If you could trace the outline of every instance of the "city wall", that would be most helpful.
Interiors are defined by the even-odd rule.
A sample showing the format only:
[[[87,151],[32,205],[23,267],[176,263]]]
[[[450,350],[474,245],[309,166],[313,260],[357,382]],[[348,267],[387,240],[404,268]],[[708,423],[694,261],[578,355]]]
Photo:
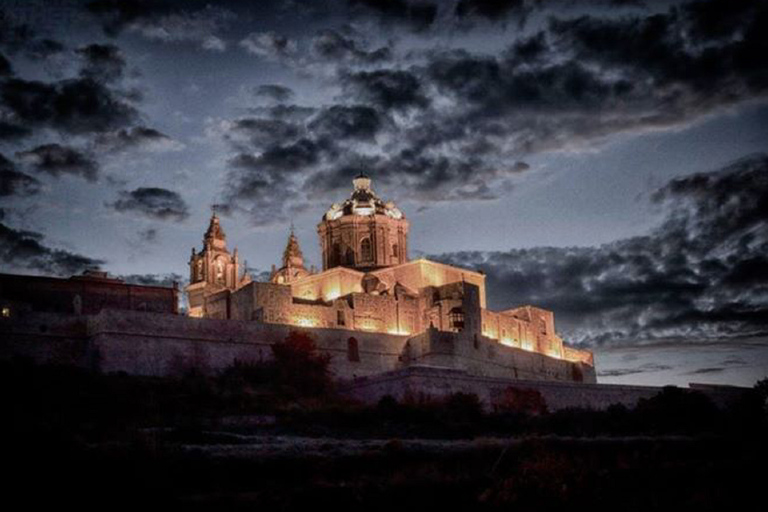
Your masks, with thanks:
[[[486,410],[494,410],[503,406],[511,390],[540,393],[550,411],[572,408],[604,409],[613,404],[621,404],[627,407],[634,407],[640,399],[647,399],[659,393],[663,389],[659,387],[528,380],[518,380],[471,375],[461,370],[423,366],[412,366],[380,375],[356,379],[343,384],[341,390],[347,396],[361,402],[374,405],[384,396],[391,396],[400,401],[416,403],[441,399],[455,393],[476,394]],[[692,386],[694,390],[704,393],[718,406],[724,406],[743,394],[744,389],[715,386]]]
[[[480,376],[540,379],[595,381],[592,366],[577,364],[502,345],[492,340],[467,334],[446,332],[431,329],[415,337],[402,335],[334,329],[308,328],[248,321],[211,319],[128,311],[104,310],[96,315],[83,316],[31,313],[0,323],[0,356],[8,358],[14,355],[28,356],[41,362],[65,362],[105,372],[123,372],[140,375],[179,375],[192,369],[211,374],[238,361],[259,361],[271,357],[271,344],[283,341],[294,330],[309,332],[319,350],[331,355],[330,369],[340,379],[376,375],[414,364],[430,364],[460,369]]]

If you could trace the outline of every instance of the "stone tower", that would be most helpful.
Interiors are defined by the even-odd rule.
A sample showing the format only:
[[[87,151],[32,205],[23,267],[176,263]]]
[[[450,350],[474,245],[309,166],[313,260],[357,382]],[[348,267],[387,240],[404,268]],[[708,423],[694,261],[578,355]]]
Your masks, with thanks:
[[[378,197],[371,188],[371,179],[363,173],[353,180],[354,190],[350,198],[340,204],[333,204],[323,217],[318,227],[323,261],[323,270],[341,266],[352,268],[364,271],[401,264],[407,261],[407,239],[409,224],[402,212],[391,202],[385,202]]]
[[[230,254],[226,245],[226,236],[220,224],[219,219],[214,211],[210,220],[209,226],[203,238],[203,250],[197,253],[194,247],[189,262],[190,272],[190,283],[185,289],[189,302],[189,316],[204,316],[205,302],[206,297],[226,290],[234,291],[250,281],[249,276],[239,273],[239,262],[237,248]]]
[[[288,284],[295,280],[310,274],[310,272],[305,269],[304,264],[303,255],[293,229],[291,226],[289,238],[283,254],[282,263],[282,267],[277,270],[273,267],[270,279],[271,283]]]

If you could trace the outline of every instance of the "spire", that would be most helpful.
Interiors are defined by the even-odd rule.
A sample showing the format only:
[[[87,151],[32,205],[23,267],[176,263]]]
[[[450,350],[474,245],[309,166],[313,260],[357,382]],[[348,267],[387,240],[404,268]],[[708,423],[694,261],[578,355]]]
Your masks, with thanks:
[[[204,237],[204,242],[216,240],[223,242],[226,240],[226,235],[221,227],[219,219],[216,213],[215,209],[218,205],[212,205],[212,214],[209,225]]]
[[[295,236],[293,224],[292,224],[287,244],[283,254],[283,258],[282,262],[284,267],[303,267],[303,255],[299,245],[298,239]]]

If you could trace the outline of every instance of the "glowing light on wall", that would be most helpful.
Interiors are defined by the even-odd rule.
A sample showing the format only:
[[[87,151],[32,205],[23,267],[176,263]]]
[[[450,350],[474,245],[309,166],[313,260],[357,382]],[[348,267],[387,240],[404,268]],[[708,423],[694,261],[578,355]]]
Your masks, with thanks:
[[[391,329],[387,332],[390,334],[397,335],[410,335],[410,332],[400,329]]]
[[[301,317],[294,319],[293,323],[296,325],[304,327],[312,327],[316,326],[316,322],[313,319],[304,317]]]
[[[326,291],[324,296],[324,300],[329,301],[335,300],[337,298],[341,295],[340,291],[338,287],[334,287],[329,290]]]

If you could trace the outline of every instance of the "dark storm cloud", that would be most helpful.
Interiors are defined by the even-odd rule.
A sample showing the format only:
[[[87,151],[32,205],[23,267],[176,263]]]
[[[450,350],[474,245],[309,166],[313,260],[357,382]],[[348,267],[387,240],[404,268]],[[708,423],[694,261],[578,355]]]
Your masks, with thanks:
[[[137,33],[148,39],[167,43],[190,42],[198,44],[203,49],[213,51],[222,51],[226,49],[226,43],[220,36],[222,31],[234,20],[235,16],[231,11],[217,7],[205,1],[195,1],[177,2],[158,0],[97,0],[87,4],[86,9],[102,23],[102,28],[107,35],[115,37],[125,30]]]
[[[239,45],[249,53],[255,56],[271,60],[281,60],[291,57],[297,53],[297,42],[283,35],[271,32],[252,33],[240,41]]]
[[[139,114],[134,107],[123,100],[101,82],[88,78],[69,79],[51,83],[13,78],[0,83],[0,107],[7,109],[18,122],[28,127],[48,127],[72,133],[100,132],[123,127],[133,122]]]
[[[244,203],[264,194],[242,193],[271,185],[280,187],[283,202],[270,201],[269,219],[286,219],[288,209],[306,205],[348,186],[348,181],[364,164],[380,186],[398,186],[402,198],[428,202],[496,199],[513,188],[521,173],[531,170],[523,160],[535,153],[591,149],[618,134],[682,127],[713,113],[754,100],[764,101],[768,95],[768,69],[760,62],[768,51],[765,38],[768,4],[709,2],[641,9],[601,2],[599,8],[581,9],[579,2],[464,1],[441,12],[469,20],[502,20],[538,16],[537,31],[521,36],[512,33],[507,46],[483,53],[433,46],[388,58],[386,62],[361,64],[371,49],[353,28],[342,28],[319,33],[310,49],[342,64],[335,68],[341,90],[334,103],[310,109],[296,105],[250,108],[255,116],[230,122],[224,136],[237,151],[231,161],[236,172],[228,176],[226,196]],[[259,33],[249,37],[262,55],[278,58],[289,49],[291,67],[303,59],[296,41],[276,34]],[[353,2],[352,10],[384,16],[398,24],[406,23],[412,2]],[[417,36],[441,41],[436,32]],[[555,12],[554,5],[567,7],[564,14]],[[376,141],[380,146],[374,149],[363,144]]]
[[[41,60],[60,53],[66,49],[62,43],[48,38],[40,38],[35,28],[26,23],[19,22],[12,14],[12,10],[5,11],[0,5],[0,48],[11,54],[21,53],[31,60]]]
[[[17,140],[26,137],[33,132],[29,129],[18,124],[2,121],[0,121],[0,141],[8,141]]]
[[[224,134],[224,138],[240,151],[245,151],[255,149],[259,150],[274,146],[294,140],[304,133],[303,126],[296,123],[284,121],[280,119],[264,118],[242,118],[234,121],[230,124]]]
[[[30,150],[17,153],[17,157],[22,161],[30,165],[31,169],[58,177],[67,174],[79,176],[93,182],[97,180],[99,169],[97,163],[89,156],[75,148],[58,144],[45,144]]]
[[[535,2],[527,2],[524,0],[461,0],[456,4],[455,13],[458,17],[464,18],[473,17],[480,17],[492,20],[500,20],[512,15],[519,17],[524,20],[526,16],[530,13],[532,6]]]
[[[94,141],[95,146],[99,151],[112,152],[119,152],[136,149],[143,150],[156,150],[175,149],[180,145],[170,137],[154,129],[143,126],[136,126],[130,128],[118,130],[97,135]]]
[[[104,264],[102,260],[92,258],[68,251],[49,247],[43,243],[44,237],[40,233],[15,229],[3,223],[0,223],[0,262],[9,268],[24,270],[30,270],[52,275],[68,276],[81,273],[85,270]]]
[[[386,109],[395,109],[413,107],[423,108],[427,106],[429,102],[422,89],[422,84],[418,77],[409,71],[381,69],[374,71],[365,71],[349,74],[343,78],[346,86],[355,97]]]
[[[37,179],[22,172],[17,169],[15,164],[0,153],[0,197],[18,196],[20,197],[33,195],[38,193],[40,189],[40,183]]]
[[[387,45],[374,50],[369,50],[363,47],[358,41],[339,32],[334,30],[323,30],[312,40],[312,49],[315,55],[321,58],[337,61],[345,61],[365,63],[375,63],[385,61],[392,58],[392,54],[391,50]]]
[[[429,28],[434,22],[438,14],[438,7],[435,2],[414,0],[349,0],[349,4],[361,14],[376,14],[381,21],[399,23],[404,23],[416,30],[423,30]]]
[[[171,2],[144,0],[97,0],[90,2],[86,5],[87,10],[101,20],[103,29],[106,34],[113,36],[118,34],[127,27],[134,23],[138,23],[157,18],[171,11]]]
[[[120,212],[132,212],[157,220],[182,222],[189,216],[189,209],[186,203],[178,193],[167,189],[154,187],[142,187],[129,191],[121,191],[117,201],[107,205]]]
[[[768,156],[760,155],[742,160],[720,171],[693,175],[673,180],[657,192],[654,198],[669,209],[666,220],[647,236],[626,239],[594,248],[540,248],[495,252],[464,252],[439,255],[438,260],[485,271],[490,303],[496,309],[530,302],[557,311],[559,327],[570,341],[592,344],[603,342],[632,342],[651,339],[699,340],[735,336],[764,335],[768,332],[768,186]]]
[[[381,115],[376,109],[366,106],[359,105],[347,106],[335,105],[321,111],[308,125],[309,130],[319,137],[326,137],[333,140],[346,139],[353,139],[363,141],[373,141],[377,133],[382,129],[384,122]]]
[[[291,88],[282,85],[274,84],[267,84],[265,85],[261,85],[256,88],[254,92],[257,97],[264,97],[279,103],[285,102],[291,99],[295,94]]]
[[[76,51],[84,59],[84,64],[81,69],[81,77],[88,78],[98,81],[112,82],[123,77],[126,62],[120,50],[117,46],[110,44],[91,44],[80,48]]]
[[[13,71],[12,66],[9,60],[0,52],[0,77],[13,75]]]

